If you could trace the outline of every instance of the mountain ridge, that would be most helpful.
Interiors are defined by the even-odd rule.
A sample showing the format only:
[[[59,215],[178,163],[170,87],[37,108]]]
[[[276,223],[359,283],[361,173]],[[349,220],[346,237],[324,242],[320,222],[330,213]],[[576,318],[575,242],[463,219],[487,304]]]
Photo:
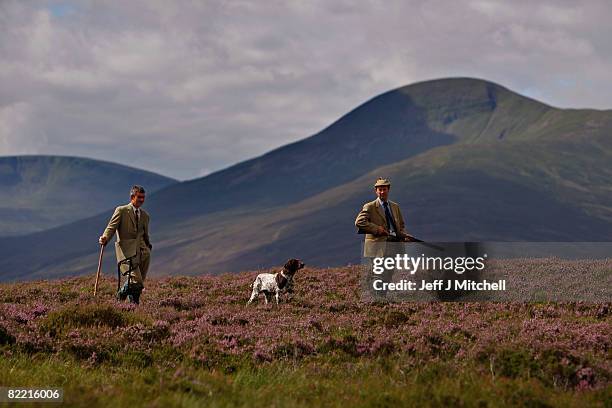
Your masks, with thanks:
[[[288,256],[307,256],[307,261],[318,266],[332,266],[359,262],[360,237],[355,234],[353,220],[362,203],[373,199],[372,182],[376,176],[392,177],[391,198],[401,203],[409,231],[427,240],[612,240],[612,196],[607,183],[612,174],[612,111],[561,109],[537,102],[489,81],[455,78],[417,83],[383,93],[361,104],[316,134],[206,176],[165,187],[147,197],[146,209],[152,214],[153,274],[216,273],[272,266]],[[0,240],[0,256],[7,254],[7,266],[17,268],[19,247],[28,246],[37,252],[22,270],[26,276],[57,276],[86,273],[96,261],[95,241],[110,216],[109,212],[10,244]],[[69,239],[70,253],[59,242],[47,248],[43,243],[56,233],[68,234],[76,228],[78,235]],[[2,279],[20,275],[0,269]],[[61,261],[62,253],[72,259]],[[105,266],[112,269],[112,259]]]

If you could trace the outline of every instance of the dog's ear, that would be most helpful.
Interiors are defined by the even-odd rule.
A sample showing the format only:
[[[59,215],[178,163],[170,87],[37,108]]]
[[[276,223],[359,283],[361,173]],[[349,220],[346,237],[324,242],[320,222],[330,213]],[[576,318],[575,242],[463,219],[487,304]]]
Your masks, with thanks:
[[[287,270],[291,271],[295,271],[297,270],[299,266],[299,262],[297,259],[291,258],[286,263],[284,267]]]

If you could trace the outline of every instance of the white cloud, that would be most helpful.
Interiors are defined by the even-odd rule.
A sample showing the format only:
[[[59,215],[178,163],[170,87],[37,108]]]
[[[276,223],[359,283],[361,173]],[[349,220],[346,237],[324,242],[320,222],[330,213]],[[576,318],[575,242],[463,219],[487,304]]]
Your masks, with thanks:
[[[37,126],[36,115],[33,108],[28,103],[22,102],[0,107],[0,152],[6,151],[10,151],[16,154],[40,153],[45,151],[48,143],[47,136],[43,130]]]
[[[15,0],[0,2],[0,151],[2,155],[28,153],[73,154],[123,162],[181,178],[195,177],[265,152],[279,145],[309,136],[367,100],[387,90],[421,80],[450,76],[473,76],[489,79],[557,106],[611,108],[612,60],[608,38],[612,38],[611,12],[606,1],[591,1],[580,4],[570,1],[515,2],[489,1],[364,1],[264,2],[242,1],[192,2],[143,1],[79,2],[24,2]]]

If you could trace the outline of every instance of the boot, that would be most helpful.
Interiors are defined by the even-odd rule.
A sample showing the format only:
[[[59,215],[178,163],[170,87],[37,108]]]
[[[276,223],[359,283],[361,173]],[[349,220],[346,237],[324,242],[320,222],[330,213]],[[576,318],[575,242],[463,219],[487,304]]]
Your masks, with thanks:
[[[129,292],[127,296],[129,301],[135,304],[139,304],[139,301],[141,293],[143,289],[144,288],[142,284],[138,283],[135,283],[129,286]]]
[[[126,281],[125,283],[117,293],[117,299],[121,301],[125,301],[129,294],[128,282]]]

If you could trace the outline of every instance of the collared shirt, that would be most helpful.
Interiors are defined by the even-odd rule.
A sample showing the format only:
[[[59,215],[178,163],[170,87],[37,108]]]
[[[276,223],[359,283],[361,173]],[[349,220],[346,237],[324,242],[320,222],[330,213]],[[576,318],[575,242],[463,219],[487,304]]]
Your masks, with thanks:
[[[140,209],[139,207],[135,207],[131,202],[130,204],[134,212],[138,224],[139,224],[141,213]]]

